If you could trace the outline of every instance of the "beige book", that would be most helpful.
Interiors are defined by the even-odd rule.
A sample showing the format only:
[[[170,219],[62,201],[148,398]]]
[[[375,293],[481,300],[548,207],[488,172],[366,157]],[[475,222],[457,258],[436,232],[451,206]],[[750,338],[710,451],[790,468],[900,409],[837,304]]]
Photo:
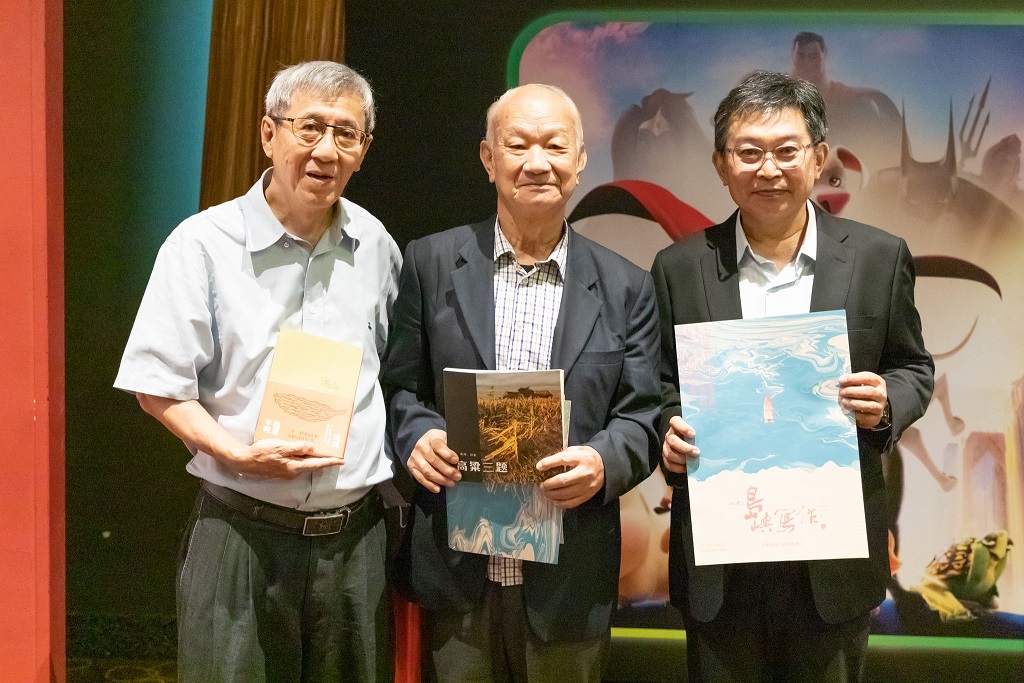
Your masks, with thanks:
[[[279,335],[257,424],[254,440],[270,438],[313,442],[316,454],[342,457],[346,446],[361,363],[362,348],[291,329],[282,329]]]

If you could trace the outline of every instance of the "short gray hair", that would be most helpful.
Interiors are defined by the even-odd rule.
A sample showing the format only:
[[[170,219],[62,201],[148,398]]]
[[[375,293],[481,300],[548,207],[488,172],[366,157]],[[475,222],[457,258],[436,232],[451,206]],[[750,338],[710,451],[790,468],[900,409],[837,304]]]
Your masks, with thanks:
[[[485,137],[488,143],[493,143],[494,123],[501,108],[512,96],[527,88],[540,88],[551,92],[563,100],[569,110],[575,124],[576,141],[579,147],[583,147],[583,130],[581,116],[577,106],[564,90],[552,85],[536,83],[518,86],[507,91],[495,100],[489,107],[486,113],[486,126]]]
[[[800,110],[812,142],[816,144],[824,141],[827,133],[827,125],[824,101],[818,89],[810,82],[780,73],[758,70],[748,77],[721,101],[714,116],[715,148],[718,153],[724,153],[730,125],[736,119],[753,115],[774,116],[789,108]]]
[[[362,101],[364,113],[364,123],[366,132],[372,132],[375,124],[375,109],[372,89],[368,81],[354,70],[343,64],[331,61],[310,61],[287,67],[276,73],[265,99],[265,108],[267,116],[280,117],[286,113],[296,92],[305,92],[331,100],[345,96],[356,97]]]

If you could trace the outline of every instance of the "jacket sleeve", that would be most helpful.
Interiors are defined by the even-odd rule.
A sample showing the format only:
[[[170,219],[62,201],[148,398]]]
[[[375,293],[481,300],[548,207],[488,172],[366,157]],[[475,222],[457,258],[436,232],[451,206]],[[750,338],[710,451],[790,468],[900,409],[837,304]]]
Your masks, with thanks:
[[[445,421],[436,408],[435,386],[426,327],[427,305],[423,292],[428,291],[421,279],[421,262],[423,243],[414,240],[407,247],[399,281],[399,289],[394,309],[393,324],[382,368],[381,381],[388,408],[388,429],[395,456],[405,467],[415,443],[429,429],[445,429]]]
[[[667,281],[663,260],[664,253],[658,253],[651,270],[660,314],[660,339],[659,360],[660,394],[661,404],[658,428],[658,462],[661,462],[661,443],[667,430],[671,417],[680,415],[681,411],[678,378],[678,372],[672,314],[673,308],[671,291]],[[679,486],[685,484],[686,475],[672,472],[662,467],[667,484],[674,486]]]
[[[658,310],[650,275],[644,271],[636,297],[628,314],[623,366],[606,427],[600,431],[587,443],[603,457],[605,472],[605,484],[600,503],[605,504],[613,501],[648,477],[653,467],[657,465],[660,452],[657,424],[660,404],[657,380],[659,348]]]
[[[915,273],[910,252],[905,241],[900,239],[891,289],[890,318],[879,363],[878,373],[885,381],[891,412],[891,429],[873,433],[869,438],[885,439],[885,444],[878,444],[883,451],[891,449],[901,436],[903,431],[923,415],[931,398],[934,382],[934,361],[924,346],[921,319],[914,301]]]

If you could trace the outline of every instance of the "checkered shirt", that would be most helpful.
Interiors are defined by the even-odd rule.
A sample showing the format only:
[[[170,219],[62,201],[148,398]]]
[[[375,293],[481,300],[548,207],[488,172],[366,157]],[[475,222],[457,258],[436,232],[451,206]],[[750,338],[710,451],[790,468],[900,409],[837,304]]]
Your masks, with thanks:
[[[529,272],[516,259],[514,250],[495,221],[494,280],[496,370],[549,370],[555,328],[560,308],[567,257],[568,228],[563,228],[562,237],[548,258],[537,262]],[[509,558],[491,556],[488,566],[488,578],[505,586],[523,584],[522,561]]]

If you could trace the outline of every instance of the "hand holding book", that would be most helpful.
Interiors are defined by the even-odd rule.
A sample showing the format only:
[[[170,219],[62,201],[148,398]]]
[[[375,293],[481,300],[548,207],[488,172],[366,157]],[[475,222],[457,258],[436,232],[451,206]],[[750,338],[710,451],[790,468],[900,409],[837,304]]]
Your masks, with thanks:
[[[441,486],[450,487],[462,477],[457,467],[459,456],[447,446],[447,433],[439,429],[430,429],[416,443],[410,455],[407,466],[409,471],[418,482],[433,493],[439,493]]]
[[[303,473],[332,466],[344,465],[343,457],[322,456],[314,454],[314,444],[310,442],[300,442],[271,438],[260,440],[245,448],[245,452],[235,453],[230,458],[233,466],[238,472],[276,478],[291,479]]]
[[[572,446],[560,452],[543,458],[536,465],[537,469],[542,472],[562,467],[567,469],[543,481],[540,485],[543,493],[557,507],[564,509],[574,508],[592,498],[604,485],[604,465],[600,454],[590,446]]]

